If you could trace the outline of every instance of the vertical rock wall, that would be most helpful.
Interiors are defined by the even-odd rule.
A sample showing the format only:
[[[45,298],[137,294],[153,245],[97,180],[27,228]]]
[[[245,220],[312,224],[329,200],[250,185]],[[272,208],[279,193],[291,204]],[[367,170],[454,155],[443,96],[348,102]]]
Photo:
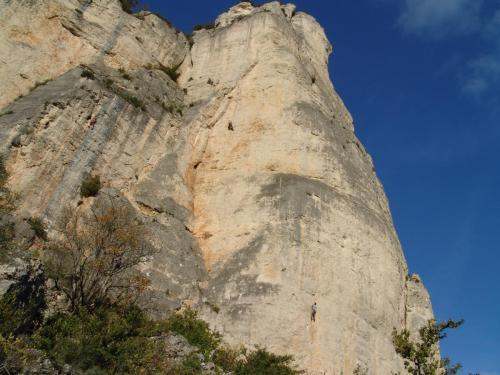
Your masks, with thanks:
[[[155,258],[141,269],[154,281],[149,295],[152,312],[161,316],[183,303],[199,307],[203,316],[233,344],[262,345],[274,351],[294,354],[300,365],[312,373],[351,374],[357,365],[368,368],[371,375],[404,371],[391,343],[391,330],[408,326],[415,331],[433,312],[423,284],[407,278],[408,271],[393,224],[385,195],[374,171],[372,160],[355,135],[351,117],[333,87],[328,74],[328,57],[333,50],[320,25],[310,16],[296,11],[294,6],[274,2],[255,8],[245,1],[217,18],[214,29],[197,31],[189,51],[186,38],[156,16],[144,12],[136,17],[123,13],[114,0],[75,1],[67,0],[2,2],[0,17],[9,20],[0,27],[0,50],[4,60],[0,68],[0,78],[8,89],[0,94],[0,107],[10,102],[0,118],[0,151],[8,154],[9,186],[20,195],[19,212],[25,215],[43,215],[49,227],[64,204],[76,204],[80,182],[87,173],[99,174],[110,193],[129,201],[148,224],[151,243],[159,250]],[[163,69],[181,64],[177,84]],[[318,303],[317,322],[310,321],[310,305]],[[34,82],[56,79],[30,91]],[[93,71],[94,78],[81,77],[85,68]],[[31,22],[14,16],[21,11]],[[50,34],[50,38],[35,39],[42,34]],[[20,93],[28,95],[11,103]]]

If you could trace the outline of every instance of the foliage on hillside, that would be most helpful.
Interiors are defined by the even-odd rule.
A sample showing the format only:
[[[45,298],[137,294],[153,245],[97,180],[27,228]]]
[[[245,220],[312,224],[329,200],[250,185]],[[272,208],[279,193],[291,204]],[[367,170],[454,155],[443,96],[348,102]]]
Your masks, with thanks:
[[[448,358],[440,359],[439,350],[439,341],[446,337],[446,330],[457,328],[463,324],[463,320],[458,321],[450,320],[444,322],[438,323],[431,318],[419,331],[419,336],[416,340],[411,337],[410,332],[406,329],[400,332],[394,330],[393,335],[393,343],[396,351],[404,360],[404,364],[409,373],[413,375],[451,375],[456,374],[461,367],[461,364],[451,365]]]
[[[55,240],[48,237],[41,219],[33,218],[29,223],[38,236],[47,240],[42,248],[45,272],[40,269],[16,281],[0,299],[0,375],[31,372],[53,374],[68,366],[76,371],[91,374],[142,374],[191,375],[203,373],[208,365],[217,375],[230,372],[236,375],[266,374],[271,375],[294,375],[303,373],[294,367],[292,357],[275,355],[260,347],[255,350],[237,349],[223,346],[221,334],[210,329],[207,323],[198,318],[196,311],[188,308],[163,320],[153,320],[135,304],[137,295],[149,286],[148,280],[138,274],[133,268],[145,261],[152,251],[144,241],[145,230],[131,208],[119,200],[99,194],[90,207],[67,208],[61,216],[61,221],[50,228],[58,234]],[[166,355],[172,351],[170,337],[181,337],[189,351],[179,356]],[[63,305],[47,310],[49,295],[54,301],[54,296],[62,297]],[[2,190],[8,176],[0,162],[0,181]],[[45,293],[45,276],[53,282],[50,292]]]

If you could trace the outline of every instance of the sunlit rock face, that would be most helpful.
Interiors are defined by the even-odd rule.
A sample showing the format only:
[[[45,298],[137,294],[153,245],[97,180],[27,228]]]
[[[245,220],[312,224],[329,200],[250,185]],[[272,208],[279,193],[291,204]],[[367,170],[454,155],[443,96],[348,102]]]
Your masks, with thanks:
[[[217,18],[213,29],[196,31],[190,44],[187,38],[157,16],[145,12],[135,16],[122,12],[118,2],[110,0],[79,1],[53,0],[43,2],[21,1],[1,3],[0,17],[8,21],[0,25],[0,79],[6,88],[0,95],[0,151],[8,156],[9,186],[19,194],[19,213],[43,216],[50,227],[64,205],[78,202],[80,181],[89,173],[100,175],[108,193],[129,201],[149,227],[149,240],[159,251],[141,270],[153,280],[145,302],[152,313],[161,316],[184,304],[193,305],[231,344],[262,345],[276,352],[294,354],[300,366],[312,373],[349,374],[359,365],[371,374],[405,373],[391,342],[392,328],[417,330],[433,313],[426,289],[414,278],[407,279],[408,272],[384,193],[369,156],[355,135],[352,119],[332,85],[328,72],[328,57],[333,49],[320,25],[311,16],[296,11],[294,6],[272,2],[256,8],[244,1]],[[319,304],[316,322],[309,320],[312,303]],[[179,65],[177,82],[164,72]],[[34,84],[48,79],[53,80],[30,91]]]

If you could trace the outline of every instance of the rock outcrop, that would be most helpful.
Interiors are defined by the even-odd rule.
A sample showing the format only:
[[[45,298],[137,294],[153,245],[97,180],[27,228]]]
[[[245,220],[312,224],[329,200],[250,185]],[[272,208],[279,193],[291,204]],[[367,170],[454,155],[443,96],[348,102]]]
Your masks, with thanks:
[[[371,159],[355,135],[352,118],[330,82],[327,63],[332,48],[321,26],[309,15],[296,11],[294,6],[272,2],[256,8],[244,1],[218,17],[213,28],[196,31],[191,41],[163,20],[147,11],[136,15],[125,14],[116,0],[52,0],[44,2],[3,0],[0,10],[0,43],[1,58],[0,79],[4,88],[0,94],[0,152],[8,155],[9,187],[19,195],[18,212],[44,217],[49,227],[65,204],[77,204],[80,183],[87,173],[98,174],[116,196],[129,201],[148,224],[151,244],[158,249],[156,257],[141,270],[152,278],[151,311],[160,316],[183,304],[193,305],[231,344],[264,345],[273,351],[294,354],[300,365],[312,373],[349,374],[360,364],[372,374],[405,373],[391,342],[392,329],[416,328],[433,314],[429,299],[421,283],[407,277],[408,269],[395,231],[384,191],[376,176]],[[310,321],[310,305],[318,303],[317,322]]]

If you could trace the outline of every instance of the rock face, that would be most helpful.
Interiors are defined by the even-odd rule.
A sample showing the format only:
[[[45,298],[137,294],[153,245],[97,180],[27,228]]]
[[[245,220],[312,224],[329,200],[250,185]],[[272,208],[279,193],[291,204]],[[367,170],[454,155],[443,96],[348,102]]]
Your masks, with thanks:
[[[0,151],[8,155],[9,187],[20,195],[19,212],[44,217],[49,227],[65,204],[76,204],[81,181],[87,173],[98,174],[119,198],[129,200],[150,227],[150,242],[159,250],[154,260],[141,269],[152,278],[151,310],[159,316],[184,303],[193,304],[231,344],[264,345],[272,351],[295,354],[299,364],[311,373],[351,374],[358,364],[373,374],[405,373],[391,342],[392,328],[415,330],[433,314],[428,296],[421,283],[407,278],[408,269],[394,228],[384,191],[374,172],[373,162],[355,135],[351,117],[333,87],[328,74],[328,58],[332,48],[321,26],[309,15],[296,11],[294,6],[272,2],[256,8],[244,1],[217,18],[214,29],[196,31],[190,49],[186,37],[153,14],[143,12],[134,16],[123,13],[115,0],[52,0],[44,2],[2,0],[0,18],[9,21],[0,25],[1,81],[6,89],[0,95],[0,107],[5,105],[0,118]],[[309,320],[312,302],[319,304],[316,322]],[[169,69],[180,65],[177,82]],[[30,91],[34,82],[51,81]],[[21,93],[29,95],[13,101]]]

